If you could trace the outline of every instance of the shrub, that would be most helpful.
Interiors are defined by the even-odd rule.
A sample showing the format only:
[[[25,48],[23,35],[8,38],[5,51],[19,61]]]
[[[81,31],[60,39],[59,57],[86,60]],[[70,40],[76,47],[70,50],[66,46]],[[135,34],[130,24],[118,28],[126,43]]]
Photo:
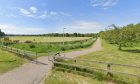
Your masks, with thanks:
[[[32,41],[28,40],[23,43],[34,43]]]
[[[19,40],[13,40],[13,43],[19,43]]]
[[[32,44],[31,43],[30,48],[35,48],[35,46],[36,45]]]

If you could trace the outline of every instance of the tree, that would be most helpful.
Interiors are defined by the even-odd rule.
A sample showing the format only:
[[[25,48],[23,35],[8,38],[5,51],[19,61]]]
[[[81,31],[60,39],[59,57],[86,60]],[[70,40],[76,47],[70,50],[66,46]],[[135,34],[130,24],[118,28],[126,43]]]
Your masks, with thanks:
[[[2,39],[4,35],[5,37],[5,33],[1,31],[1,28],[0,30],[0,44],[1,42],[1,37]]]
[[[103,31],[99,33],[101,37],[102,38],[106,40],[110,43],[117,44],[120,50],[123,48],[121,47],[132,46],[134,45],[132,44],[139,43],[140,41],[140,23],[135,25],[134,24],[130,24],[126,26],[120,27],[115,26],[114,24],[112,25],[113,29],[108,29],[110,30]]]

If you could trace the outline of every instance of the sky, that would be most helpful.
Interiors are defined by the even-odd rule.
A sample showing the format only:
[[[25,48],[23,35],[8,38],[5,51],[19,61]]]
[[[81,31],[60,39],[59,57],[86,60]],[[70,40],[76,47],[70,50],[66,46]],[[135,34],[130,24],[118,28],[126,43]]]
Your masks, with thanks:
[[[0,0],[0,29],[6,33],[7,34],[39,34],[54,33],[59,32],[57,33],[62,33],[64,27],[65,29],[66,27],[65,32],[71,33],[75,32],[82,33],[96,33],[103,30],[107,29],[108,26],[112,24],[116,24],[118,26],[122,26],[133,23],[135,24],[140,22],[140,0]]]

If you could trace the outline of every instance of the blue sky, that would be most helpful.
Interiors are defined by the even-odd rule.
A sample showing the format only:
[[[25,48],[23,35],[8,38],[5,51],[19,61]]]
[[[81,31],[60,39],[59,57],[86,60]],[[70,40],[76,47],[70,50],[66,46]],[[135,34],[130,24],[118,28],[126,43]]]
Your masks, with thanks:
[[[107,26],[114,23],[115,24],[119,26],[128,25],[126,24],[135,23],[139,23],[140,17],[140,0],[0,0],[0,28],[1,30],[8,34],[42,34],[51,32],[53,33],[57,32],[61,33],[62,32],[62,28],[64,27],[68,28],[64,31],[67,32],[76,32],[85,33],[98,32],[107,28]]]

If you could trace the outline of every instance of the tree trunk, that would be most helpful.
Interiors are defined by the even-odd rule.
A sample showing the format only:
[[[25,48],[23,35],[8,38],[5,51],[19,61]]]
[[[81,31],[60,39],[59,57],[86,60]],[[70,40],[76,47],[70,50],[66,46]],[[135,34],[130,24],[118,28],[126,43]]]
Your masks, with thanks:
[[[122,46],[123,45],[119,44],[119,50],[122,50]]]

